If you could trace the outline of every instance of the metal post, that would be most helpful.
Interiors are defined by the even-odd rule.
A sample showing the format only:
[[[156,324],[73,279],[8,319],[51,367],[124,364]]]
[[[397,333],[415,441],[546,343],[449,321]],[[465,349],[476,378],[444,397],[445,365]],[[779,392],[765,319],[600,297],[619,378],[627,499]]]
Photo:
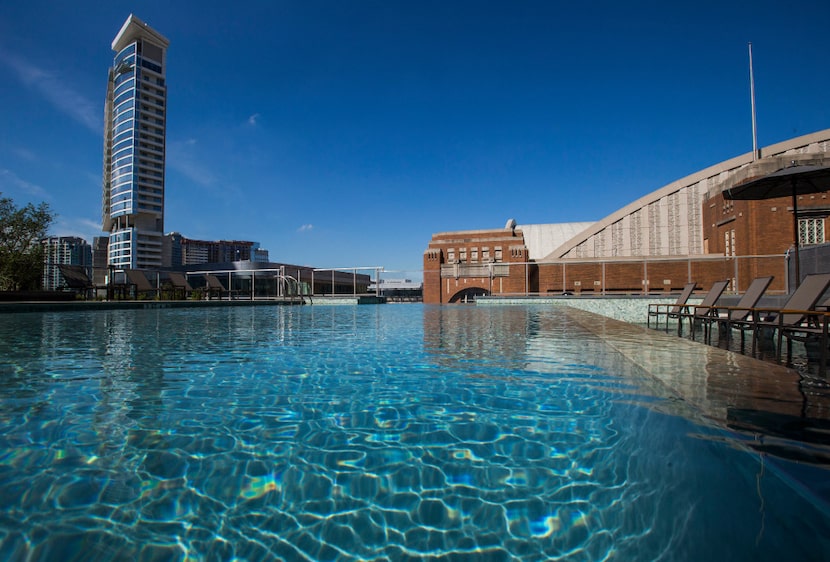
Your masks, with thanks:
[[[606,294],[606,262],[603,261],[601,264],[601,270],[602,288],[601,293],[604,297]]]
[[[794,284],[796,289],[799,287],[801,282],[800,275],[799,223],[797,197],[797,186],[795,178],[794,176],[791,181],[792,185],[793,222],[794,255],[795,265],[795,277]]]
[[[353,269],[353,296],[356,296],[356,269]]]
[[[753,69],[752,45],[751,41],[748,45],[749,57],[750,85],[752,124],[753,148],[753,161],[758,160],[757,137],[756,115],[755,96],[754,74]]]
[[[114,265],[108,264],[107,289],[107,301],[115,300],[114,289]]]

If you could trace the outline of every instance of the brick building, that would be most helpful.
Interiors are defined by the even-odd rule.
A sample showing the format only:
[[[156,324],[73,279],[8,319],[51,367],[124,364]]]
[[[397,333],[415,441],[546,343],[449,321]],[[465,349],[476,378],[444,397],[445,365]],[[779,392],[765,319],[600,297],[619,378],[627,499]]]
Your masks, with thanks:
[[[424,255],[424,303],[444,303],[470,300],[480,294],[517,293],[525,291],[525,282],[509,264],[528,264],[529,253],[522,231],[516,228],[515,223],[509,223],[504,229],[465,231],[435,234]]]
[[[705,253],[733,256],[750,256],[783,254],[789,258],[796,235],[802,247],[826,243],[825,224],[830,212],[830,194],[824,193],[797,196],[798,214],[797,232],[794,232],[792,197],[786,197],[755,201],[729,200],[724,198],[723,190],[712,192],[705,198],[702,211]],[[794,158],[780,157],[757,162],[747,168],[730,182],[724,183],[724,189],[767,174],[790,165]],[[754,263],[745,259],[743,277],[752,277],[764,274],[769,268],[759,261]],[[795,160],[801,163],[830,165],[830,155],[821,156],[816,155],[807,159]],[[778,283],[783,284],[785,280],[781,278]]]
[[[830,166],[830,129],[782,142],[726,161],[676,181],[641,198],[596,223],[575,223],[583,227],[571,237],[551,243],[552,225],[507,226],[503,229],[435,233],[424,254],[424,303],[449,303],[467,300],[477,295],[582,294],[644,294],[676,291],[692,280],[705,289],[717,280],[730,279],[730,292],[743,292],[755,276],[775,275],[770,292],[786,293],[790,288],[789,264],[793,235],[792,201],[788,198],[760,201],[727,201],[723,196],[724,190],[794,163]],[[804,245],[825,243],[825,222],[830,210],[827,193],[799,197],[799,241]],[[525,236],[532,230],[537,236]]]

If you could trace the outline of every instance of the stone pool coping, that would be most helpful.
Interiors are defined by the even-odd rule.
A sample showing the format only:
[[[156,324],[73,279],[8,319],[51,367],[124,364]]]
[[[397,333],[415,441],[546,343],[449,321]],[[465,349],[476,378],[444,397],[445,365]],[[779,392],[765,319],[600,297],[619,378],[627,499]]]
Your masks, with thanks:
[[[741,434],[745,439],[744,445],[753,450],[785,456],[804,462],[830,467],[830,385],[826,379],[813,378],[785,366],[633,324],[572,307],[567,310],[569,318],[598,337],[643,371],[645,384],[655,390],[656,395],[669,399],[670,408],[696,413],[719,426]]]

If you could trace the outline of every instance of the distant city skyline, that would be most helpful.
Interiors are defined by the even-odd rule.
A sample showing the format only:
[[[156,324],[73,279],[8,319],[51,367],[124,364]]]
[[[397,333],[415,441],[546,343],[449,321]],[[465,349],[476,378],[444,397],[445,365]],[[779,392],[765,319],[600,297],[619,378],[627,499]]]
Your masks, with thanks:
[[[0,192],[20,203],[46,201],[58,215],[53,236],[101,236],[101,161],[106,69],[113,63],[109,43],[131,12],[172,41],[168,62],[167,172],[164,228],[197,239],[241,239],[259,242],[275,261],[324,267],[381,265],[391,270],[420,271],[423,252],[434,232],[501,227],[509,217],[521,224],[594,221],[685,175],[752,150],[747,44],[753,43],[759,147],[830,127],[830,108],[822,39],[830,8],[826,2],[805,2],[792,17],[773,2],[697,3],[689,5],[597,2],[584,6],[546,2],[292,3],[252,2],[231,8],[220,2],[78,2],[34,1],[0,6],[0,67],[5,71],[0,90]]]

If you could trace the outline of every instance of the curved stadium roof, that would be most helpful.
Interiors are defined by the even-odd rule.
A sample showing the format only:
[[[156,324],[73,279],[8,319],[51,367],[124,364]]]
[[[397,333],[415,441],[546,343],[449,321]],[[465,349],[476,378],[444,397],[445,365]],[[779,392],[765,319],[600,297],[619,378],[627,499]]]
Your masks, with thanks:
[[[566,232],[569,225],[588,225],[545,253],[535,259],[541,262],[573,258],[616,258],[620,257],[697,255],[703,253],[701,210],[704,200],[741,181],[785,167],[793,160],[817,163],[826,161],[830,165],[830,128],[816,133],[794,138],[759,150],[760,157],[756,160],[750,152],[715,165],[675,181],[635,201],[595,223],[571,223],[563,225],[525,225],[521,227],[526,237],[531,233],[531,239],[528,243],[533,259],[534,232],[542,232],[549,227],[560,226],[559,233]],[[553,243],[557,236],[552,236],[547,243],[537,245],[541,249]]]

